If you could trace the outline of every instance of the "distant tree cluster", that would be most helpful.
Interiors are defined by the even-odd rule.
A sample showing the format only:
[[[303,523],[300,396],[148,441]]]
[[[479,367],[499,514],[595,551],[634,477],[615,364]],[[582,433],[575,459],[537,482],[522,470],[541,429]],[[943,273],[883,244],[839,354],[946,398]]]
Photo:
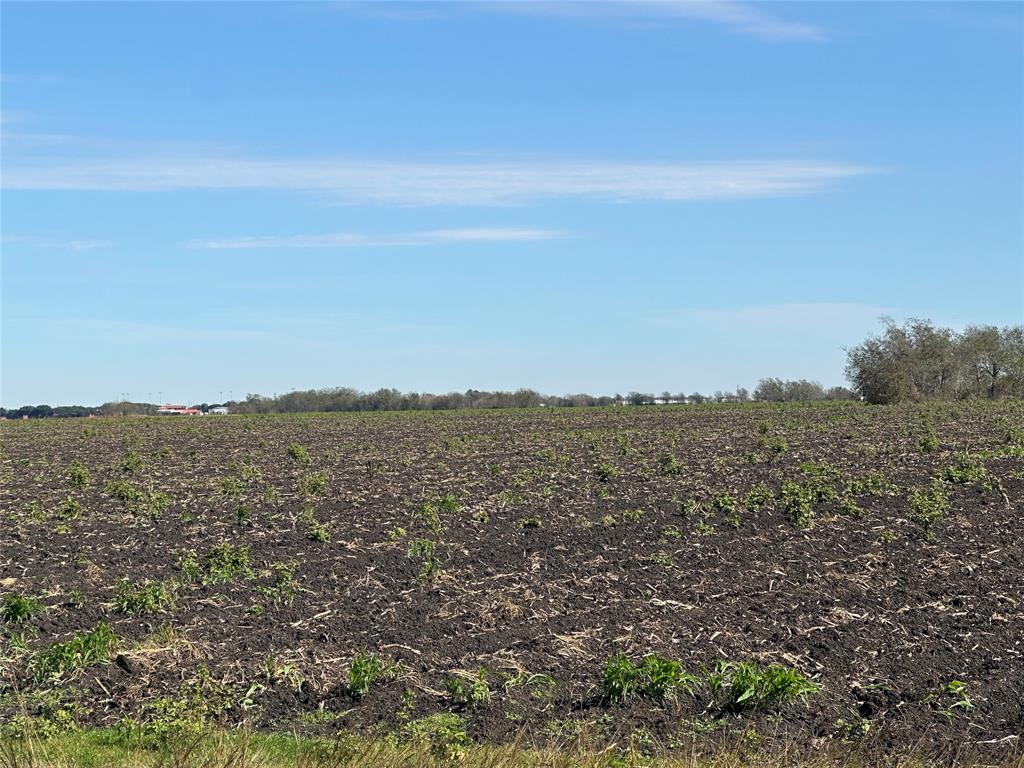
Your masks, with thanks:
[[[396,389],[383,388],[372,392],[361,392],[352,388],[343,387],[295,391],[272,398],[250,393],[243,402],[229,404],[236,413],[286,413],[354,411],[437,410],[468,408],[522,408],[542,406],[597,406],[614,404],[614,398],[580,394],[561,397],[545,396],[531,389],[520,389],[512,392],[471,390],[442,394],[420,393],[415,392],[403,393]]]
[[[765,402],[798,402],[824,400],[846,400],[857,399],[857,394],[844,387],[833,387],[826,390],[820,383],[804,379],[794,380],[784,380],[777,378],[765,378],[760,380],[754,392],[754,400]]]
[[[98,409],[78,405],[52,407],[48,405],[35,405],[33,406],[25,406],[15,409],[8,409],[0,408],[0,418],[18,419],[25,418],[51,418],[83,417],[97,412]]]
[[[845,375],[860,395],[869,403],[890,403],[928,399],[949,399],[1019,397],[1024,395],[1024,327],[971,326],[958,333],[948,328],[936,327],[930,321],[913,319],[901,325],[886,319],[884,332],[849,350]]]

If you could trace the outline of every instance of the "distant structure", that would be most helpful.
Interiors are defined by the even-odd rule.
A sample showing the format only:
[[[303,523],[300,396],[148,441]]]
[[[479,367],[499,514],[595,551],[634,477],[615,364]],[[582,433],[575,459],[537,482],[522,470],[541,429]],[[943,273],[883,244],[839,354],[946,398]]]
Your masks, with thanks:
[[[176,405],[166,404],[157,408],[156,415],[202,415],[201,409],[188,407],[184,405]]]
[[[215,406],[210,408],[207,412],[208,414],[217,415],[225,415],[229,413],[229,409],[224,406]]]

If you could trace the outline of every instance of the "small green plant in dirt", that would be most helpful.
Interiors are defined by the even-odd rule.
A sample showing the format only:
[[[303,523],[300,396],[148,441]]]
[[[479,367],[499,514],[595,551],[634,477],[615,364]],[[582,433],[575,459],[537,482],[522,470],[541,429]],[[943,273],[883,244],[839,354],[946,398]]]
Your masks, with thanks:
[[[311,463],[311,458],[307,449],[302,445],[296,442],[292,442],[288,447],[287,452],[290,458],[297,464],[301,466],[309,466]]]
[[[32,660],[29,666],[33,679],[38,683],[54,682],[94,664],[106,662],[117,642],[117,637],[105,622],[100,622],[93,630],[75,635],[70,640],[54,644],[39,652]]]
[[[538,515],[532,515],[521,518],[519,522],[520,527],[525,528],[543,528],[543,523],[542,518]]]
[[[663,454],[658,460],[659,471],[664,475],[677,475],[681,474],[683,470],[683,466],[674,454]]]
[[[943,473],[942,480],[957,485],[971,485],[983,483],[987,479],[988,473],[982,456],[965,452],[955,454],[953,465],[947,466]]]
[[[641,671],[625,654],[619,653],[608,660],[604,667],[602,677],[602,687],[604,699],[610,703],[615,704],[623,703],[638,693],[641,682]]]
[[[765,483],[761,482],[753,486],[743,497],[743,506],[752,511],[758,511],[772,502],[774,498],[774,495],[769,487]]]
[[[871,720],[866,717],[858,717],[851,720],[841,718],[836,721],[836,729],[838,737],[843,741],[848,742],[855,742],[867,736],[871,730]]]
[[[925,433],[918,439],[918,447],[921,453],[932,453],[938,451],[941,445],[934,426],[931,422],[925,422]]]
[[[61,504],[57,512],[57,518],[61,520],[68,521],[76,520],[81,516],[82,510],[82,506],[80,502],[73,497],[69,495]]]
[[[796,526],[800,528],[809,528],[813,525],[815,494],[805,483],[789,480],[784,480],[781,490],[781,498],[784,509]]]
[[[459,706],[467,706],[475,708],[488,703],[491,699],[492,693],[488,680],[488,672],[486,667],[481,667],[475,675],[468,673],[460,673],[446,681],[445,687],[452,699],[453,703]]]
[[[324,493],[328,486],[329,478],[327,472],[322,470],[303,473],[299,478],[297,484],[297,490],[299,494],[305,497],[311,497],[318,496]]]
[[[250,552],[247,546],[235,546],[225,541],[212,547],[204,558],[200,559],[195,552],[187,552],[181,560],[182,573],[186,579],[201,582],[206,585],[228,582],[238,577],[250,578],[253,574],[249,564]]]
[[[974,709],[974,705],[967,691],[967,683],[955,679],[941,685],[937,693],[929,695],[926,699],[936,713],[950,721],[954,719],[955,715],[968,713]]]
[[[70,483],[74,488],[81,489],[87,488],[91,483],[90,473],[80,461],[76,459],[71,464],[68,471],[68,478]]]
[[[544,673],[532,673],[522,670],[511,676],[505,676],[504,687],[506,693],[517,687],[522,686],[528,691],[533,699],[548,700],[552,698],[558,687],[557,681],[552,675]]]
[[[635,509],[628,509],[623,511],[621,516],[624,522],[639,522],[644,516],[644,510],[637,508]]]
[[[244,488],[240,479],[232,475],[227,475],[220,479],[218,485],[219,494],[226,499],[235,500],[241,498],[244,492]]]
[[[869,470],[864,474],[846,481],[845,493],[849,495],[869,495],[875,497],[896,496],[900,491],[899,486],[888,480],[882,472],[877,470]]]
[[[611,704],[621,704],[638,695],[645,695],[662,702],[674,697],[677,690],[683,690],[692,694],[698,678],[683,671],[679,662],[653,654],[644,657],[639,664],[635,664],[623,654],[619,653],[609,659],[604,666],[602,678],[603,698]]]
[[[437,563],[435,557],[435,545],[432,540],[420,538],[413,541],[407,549],[406,554],[410,560],[420,559],[420,569],[416,578],[420,583],[432,583],[437,574]]]
[[[407,722],[402,728],[399,736],[404,740],[427,747],[436,759],[454,762],[464,755],[471,742],[466,730],[465,720],[453,713],[438,713]]]
[[[863,518],[867,514],[863,507],[850,495],[843,497],[840,503],[840,512],[845,515],[855,518]]]
[[[322,542],[330,542],[330,527],[329,523],[319,521],[316,517],[313,508],[307,506],[301,512],[299,518],[305,530],[307,538],[313,541]]]
[[[413,517],[434,533],[439,533],[442,528],[442,514],[454,514],[460,512],[462,508],[455,494],[450,491],[442,495],[425,501],[413,513]]]
[[[120,470],[126,474],[138,474],[142,471],[144,464],[142,458],[136,452],[129,450],[123,456],[119,466]]]
[[[14,592],[6,595],[0,605],[0,621],[9,624],[23,624],[35,616],[43,612],[44,608],[40,603],[29,597]]]
[[[126,480],[110,480],[104,486],[104,493],[114,497],[121,501],[130,508],[134,508],[145,502],[146,494],[142,489]]]
[[[670,540],[678,539],[682,537],[682,531],[678,526],[670,524],[662,527],[660,534],[663,539]]]
[[[263,664],[263,673],[268,685],[274,686],[282,683],[295,690],[299,690],[303,685],[305,678],[294,664],[279,661],[271,651],[265,656]]]
[[[734,528],[739,529],[741,524],[739,504],[736,498],[732,494],[726,493],[719,493],[712,500],[712,504],[713,508],[722,514],[724,519]]]
[[[758,442],[758,446],[765,449],[771,453],[777,455],[785,454],[789,449],[788,443],[784,437],[780,436],[762,436]]]
[[[361,650],[358,651],[349,668],[348,681],[345,689],[347,694],[354,699],[361,699],[367,694],[372,686],[381,680],[392,680],[397,677],[399,670],[398,664],[377,654]]]
[[[944,519],[949,509],[949,500],[941,481],[934,481],[928,488],[912,488],[909,494],[910,513],[912,521],[919,526],[925,537],[930,539],[934,537],[934,528],[937,523]]]
[[[601,462],[596,465],[594,469],[595,475],[600,482],[606,482],[619,476],[620,472],[618,468],[611,464],[606,462]]]
[[[678,661],[662,657],[656,654],[645,656],[640,665],[642,676],[642,691],[659,702],[674,698],[676,692],[680,690],[692,694],[698,681],[696,677],[684,671]]]
[[[770,664],[764,667],[753,661],[735,662],[719,660],[711,670],[705,670],[705,679],[709,689],[721,708],[728,712],[738,712],[748,710],[770,710],[820,692],[820,686],[805,677],[799,671],[777,664]]]
[[[118,585],[115,592],[114,603],[115,608],[119,613],[134,614],[155,614],[163,611],[173,604],[172,594],[166,583],[159,581],[146,581],[140,584],[133,584],[125,578]]]
[[[300,584],[295,575],[296,564],[292,562],[287,563],[276,563],[271,566],[270,575],[271,585],[263,585],[258,588],[259,592],[270,599],[277,608],[283,605],[291,605],[300,588]]]

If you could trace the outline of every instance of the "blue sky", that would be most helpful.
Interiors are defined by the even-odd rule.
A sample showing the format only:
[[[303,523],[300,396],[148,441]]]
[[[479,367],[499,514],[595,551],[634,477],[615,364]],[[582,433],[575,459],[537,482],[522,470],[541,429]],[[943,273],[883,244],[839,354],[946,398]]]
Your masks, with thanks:
[[[97,403],[122,396],[194,402],[326,386],[434,391],[530,387],[546,392],[708,391],[753,385],[762,376],[803,377],[842,384],[843,350],[877,329],[880,315],[929,317],[946,325],[1022,322],[1022,223],[1022,5],[1007,3],[665,3],[2,3],[2,403]]]

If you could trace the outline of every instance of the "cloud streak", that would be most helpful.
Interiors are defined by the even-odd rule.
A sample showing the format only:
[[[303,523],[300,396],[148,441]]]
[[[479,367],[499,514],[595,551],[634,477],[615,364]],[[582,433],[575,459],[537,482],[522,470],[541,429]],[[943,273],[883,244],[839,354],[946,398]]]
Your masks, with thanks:
[[[112,240],[90,239],[75,239],[51,237],[45,237],[26,235],[5,235],[0,240],[5,245],[22,246],[32,248],[61,249],[75,251],[86,251],[108,247],[114,244]]]
[[[566,231],[522,228],[462,228],[458,229],[441,229],[395,234],[370,235],[351,232],[278,236],[242,236],[222,238],[203,238],[190,240],[185,243],[187,248],[222,250],[249,249],[330,249],[364,247],[381,247],[398,246],[402,247],[495,242],[518,242],[560,239],[570,236]]]
[[[524,16],[651,24],[678,21],[702,21],[720,25],[730,32],[769,42],[818,42],[827,39],[825,31],[820,27],[804,22],[786,20],[755,5],[727,0],[601,0],[558,2],[543,0],[523,0],[514,2],[492,1],[456,4],[434,3],[340,3],[334,7],[382,20],[406,22],[427,21],[458,13],[483,13],[520,15]]]
[[[380,162],[331,157],[261,159],[218,156],[145,156],[104,160],[8,159],[2,178],[4,190],[116,191],[133,192],[191,190],[273,190],[316,193],[338,204],[493,206],[521,205],[549,199],[579,198],[617,202],[723,200],[799,195],[818,192],[837,182],[877,171],[869,167],[835,162],[782,160],[686,163],[639,163],[543,161],[441,162]]]

